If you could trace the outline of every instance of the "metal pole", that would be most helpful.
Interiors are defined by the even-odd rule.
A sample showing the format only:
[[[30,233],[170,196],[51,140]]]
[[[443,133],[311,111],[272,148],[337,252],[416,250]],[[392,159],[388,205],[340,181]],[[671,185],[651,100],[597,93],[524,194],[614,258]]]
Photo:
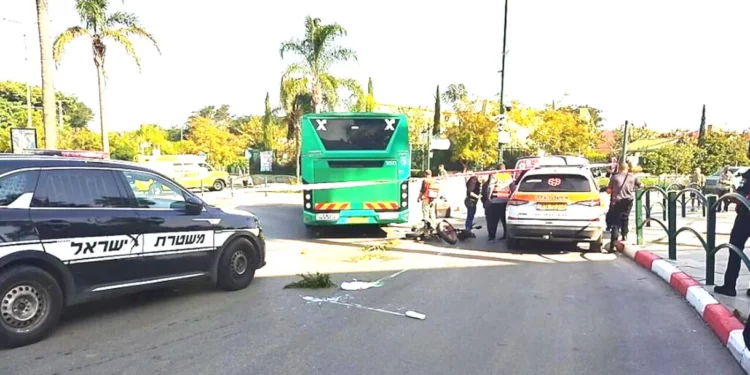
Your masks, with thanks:
[[[621,156],[620,163],[625,162],[626,162],[627,148],[628,141],[629,135],[629,123],[626,119],[624,126],[623,132],[622,149],[622,154]]]
[[[706,222],[707,226],[706,241],[706,268],[705,266],[706,274],[706,285],[714,285],[715,271],[715,256],[714,252],[716,236],[716,209],[710,209],[707,215]],[[707,196],[707,202],[706,207],[711,208],[715,205],[717,200],[717,196],[712,194]]]
[[[27,108],[27,127],[32,128],[32,113],[30,95],[30,71],[28,62],[29,62],[28,54],[27,39],[27,35],[25,32],[23,35],[24,42],[25,60],[25,65],[27,76],[26,92]]]
[[[505,60],[507,52],[506,48],[507,34],[508,5],[508,0],[505,0],[504,9],[503,41],[502,52],[501,75],[500,103],[500,114],[505,115],[504,96],[504,88],[505,64]],[[502,163],[503,159],[503,144],[499,142],[498,138],[498,163]],[[499,131],[498,134],[499,137]]]
[[[670,260],[676,260],[676,242],[677,220],[676,203],[677,205],[676,192],[671,190],[668,194],[668,207],[667,209],[669,218],[668,221],[668,232],[669,242],[668,249],[668,256]]]
[[[635,209],[636,234],[638,246],[643,244],[643,235],[642,200],[644,192],[640,189],[637,189],[635,193],[636,194]],[[648,192],[645,193],[648,195]]]

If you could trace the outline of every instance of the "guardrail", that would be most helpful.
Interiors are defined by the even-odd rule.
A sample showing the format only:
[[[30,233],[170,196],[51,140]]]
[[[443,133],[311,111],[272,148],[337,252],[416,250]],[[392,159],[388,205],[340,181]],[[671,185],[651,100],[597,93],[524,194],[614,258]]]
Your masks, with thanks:
[[[664,189],[658,186],[653,186],[636,190],[635,212],[636,220],[636,234],[638,246],[643,244],[643,226],[650,227],[650,222],[657,222],[665,231],[668,238],[668,256],[670,260],[677,260],[677,237],[682,233],[687,232],[691,233],[698,239],[706,253],[706,285],[713,285],[715,280],[715,255],[719,250],[728,249],[739,255],[746,267],[750,270],[750,259],[744,254],[743,249],[739,249],[730,243],[716,244],[716,226],[717,210],[720,204],[727,200],[731,200],[742,204],[750,210],[750,201],[738,193],[728,193],[720,197],[713,194],[705,195],[692,183],[690,187],[677,190]],[[706,219],[706,237],[704,237],[695,229],[688,227],[677,228],[677,202],[681,203],[681,210],[682,218],[686,217],[686,196],[689,192],[691,203],[697,200],[699,207],[702,207],[703,215]],[[656,219],[651,216],[651,209],[656,205],[661,205],[663,209],[663,220]],[[656,191],[661,195],[662,201],[651,204],[650,191]],[[645,200],[645,209],[646,217],[643,221],[643,200]]]

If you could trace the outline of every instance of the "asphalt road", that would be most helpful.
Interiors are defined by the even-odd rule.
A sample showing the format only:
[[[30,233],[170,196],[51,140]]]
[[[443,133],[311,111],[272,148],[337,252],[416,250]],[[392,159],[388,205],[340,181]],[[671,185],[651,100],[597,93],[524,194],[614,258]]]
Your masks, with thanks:
[[[164,290],[80,306],[67,312],[58,330],[44,341],[31,346],[0,352],[0,375],[105,374],[461,374],[744,374],[739,366],[697,314],[660,279],[625,257],[593,257],[536,247],[526,255],[503,254],[503,261],[477,257],[472,266],[408,270],[384,280],[383,287],[356,292],[291,290],[282,289],[295,276],[272,276],[263,269],[248,290],[231,293],[219,292],[209,286],[196,285],[176,290]],[[299,209],[291,199],[285,206],[260,197],[250,204],[270,236],[280,247],[309,242],[299,222]],[[395,272],[333,274],[334,280],[381,279]],[[412,309],[428,316],[422,321],[396,315]],[[283,249],[269,251],[268,263],[281,263]],[[425,257],[446,259],[458,255],[439,252]],[[320,297],[322,302],[306,302],[304,296]]]

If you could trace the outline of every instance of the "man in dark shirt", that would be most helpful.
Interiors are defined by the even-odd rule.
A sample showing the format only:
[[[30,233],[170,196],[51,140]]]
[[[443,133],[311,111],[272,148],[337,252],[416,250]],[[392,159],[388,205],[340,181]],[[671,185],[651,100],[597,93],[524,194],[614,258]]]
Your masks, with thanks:
[[[732,229],[730,235],[729,243],[733,245],[741,251],[744,251],[745,244],[750,236],[750,212],[742,202],[736,202],[736,209],[737,215]],[[729,258],[726,271],[724,277],[724,285],[715,287],[713,292],[730,296],[736,296],[736,284],[742,264],[741,258],[739,254],[729,248]],[[750,199],[750,171],[746,171],[742,176],[742,184],[736,189],[738,193]],[[748,290],[746,295],[750,296],[750,290]]]
[[[471,231],[473,226],[478,202],[481,197],[481,187],[480,182],[477,176],[473,175],[467,180],[466,187],[466,192],[465,205],[467,209],[467,216],[465,224],[465,231],[471,235],[469,236],[475,237]]]
[[[635,175],[629,173],[629,165],[624,162],[619,165],[618,172],[611,177],[607,191],[611,194],[610,206],[607,214],[611,221],[614,240],[618,237],[618,228],[621,232],[623,241],[627,240],[629,221],[629,216],[633,206],[635,188],[641,186],[640,182]],[[610,244],[610,250],[613,249],[614,244]]]

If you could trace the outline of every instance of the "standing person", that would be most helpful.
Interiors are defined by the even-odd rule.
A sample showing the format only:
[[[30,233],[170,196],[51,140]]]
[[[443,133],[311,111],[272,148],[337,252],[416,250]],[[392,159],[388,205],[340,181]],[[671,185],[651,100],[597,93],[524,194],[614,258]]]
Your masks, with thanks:
[[[719,197],[720,197],[731,192],[732,188],[732,184],[734,179],[733,173],[730,171],[728,166],[725,166],[722,171],[719,178]],[[730,200],[727,200],[722,203],[724,207],[723,211],[728,213],[729,209]],[[721,205],[717,205],[717,212],[722,212]]]
[[[610,165],[607,170],[606,177],[610,177],[617,173],[618,173],[618,161],[617,157],[612,156],[614,157],[611,157]]]
[[[448,176],[448,172],[445,169],[444,164],[439,164],[438,167],[438,177],[443,177]]]
[[[498,224],[502,223],[503,229],[503,235],[500,240],[505,239],[506,231],[506,218],[505,218],[507,206],[511,191],[513,179],[511,172],[501,172],[491,175],[488,179],[486,189],[483,189],[483,201],[486,201],[485,208],[485,214],[488,226],[487,230],[490,243],[495,241]],[[497,166],[497,170],[501,171],[505,171],[505,165],[501,163]]]
[[[701,172],[701,168],[695,168],[695,172],[691,175],[690,182],[691,186],[697,186],[697,189],[703,191],[705,185],[706,177]],[[694,207],[696,195],[694,192],[691,192],[691,211],[695,212],[695,207]]]
[[[750,236],[750,211],[740,202],[736,202],[736,209],[737,215],[732,229],[730,235],[729,243],[737,247],[740,251],[744,251],[745,244]],[[729,257],[726,271],[724,277],[724,285],[715,287],[714,292],[729,296],[736,296],[736,284],[742,264],[740,255],[728,248],[729,253]],[[743,181],[736,191],[750,200],[750,170],[742,174]],[[750,290],[748,290],[746,295],[750,296]]]
[[[478,203],[481,198],[481,185],[479,179],[476,175],[471,175],[467,181],[466,186],[466,192],[465,205],[467,209],[467,215],[465,225],[465,230],[471,237],[475,237],[472,231]]]
[[[627,241],[628,228],[629,224],[629,216],[633,206],[635,188],[640,187],[641,183],[636,176],[629,172],[629,165],[625,162],[621,162],[617,173],[610,178],[608,189],[611,195],[610,207],[607,215],[611,215],[612,225],[612,238],[617,240],[618,234],[618,230],[621,230],[623,241]],[[615,243],[610,243],[610,251],[613,251]]]
[[[433,204],[438,195],[438,187],[432,176],[432,172],[429,170],[424,170],[424,179],[420,190],[420,194],[418,200],[422,205],[422,210],[423,220],[427,220],[433,228],[435,228],[436,216],[435,208]]]

